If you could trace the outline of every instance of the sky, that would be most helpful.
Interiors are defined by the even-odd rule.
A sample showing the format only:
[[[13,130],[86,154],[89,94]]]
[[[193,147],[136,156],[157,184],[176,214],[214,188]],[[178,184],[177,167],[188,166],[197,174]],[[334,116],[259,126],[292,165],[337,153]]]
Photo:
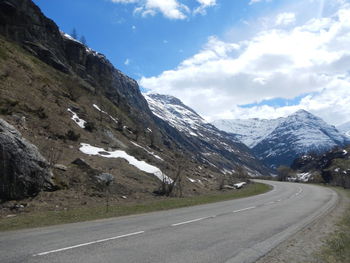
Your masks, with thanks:
[[[57,23],[61,30],[69,34],[76,28],[79,38],[84,35],[90,48],[106,55],[115,67],[137,80],[143,92],[158,93],[176,96],[210,122],[216,119],[276,118],[289,115],[300,109],[305,109],[322,118],[330,124],[337,125],[350,121],[350,0],[73,0],[33,0],[46,15]]]

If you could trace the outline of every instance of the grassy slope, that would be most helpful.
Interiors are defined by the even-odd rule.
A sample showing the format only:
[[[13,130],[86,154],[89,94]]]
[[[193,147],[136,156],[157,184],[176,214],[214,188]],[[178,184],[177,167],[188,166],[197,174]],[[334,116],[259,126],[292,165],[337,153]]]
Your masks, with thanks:
[[[0,231],[4,231],[36,227],[40,227],[52,225],[77,222],[107,218],[156,211],[185,207],[234,199],[241,198],[264,193],[272,189],[269,185],[259,183],[249,184],[246,188],[217,194],[205,195],[182,198],[171,198],[152,201],[138,204],[114,206],[110,206],[107,213],[105,204],[94,207],[86,207],[64,211],[51,211],[26,214],[22,214],[15,217],[5,218],[0,220]]]
[[[326,242],[322,250],[319,255],[321,261],[327,263],[342,263],[350,261],[350,202],[347,206],[346,211],[341,219],[338,224],[337,231],[330,236]],[[350,201],[350,190],[346,190],[339,188],[335,188],[336,191],[341,191],[345,193]]]

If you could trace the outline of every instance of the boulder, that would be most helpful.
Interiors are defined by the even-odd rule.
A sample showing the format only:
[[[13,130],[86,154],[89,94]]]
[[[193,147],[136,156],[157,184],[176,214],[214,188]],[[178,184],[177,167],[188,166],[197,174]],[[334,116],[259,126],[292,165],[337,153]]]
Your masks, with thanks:
[[[107,186],[111,184],[114,180],[114,179],[113,175],[112,175],[108,173],[102,173],[100,174],[96,176],[95,176],[97,180],[100,184],[107,185]]]
[[[22,137],[19,131],[5,121],[0,118],[0,200],[7,200],[20,199],[36,195],[43,190],[53,190],[55,189],[53,181],[52,182],[53,175],[49,168],[49,164],[48,163],[35,146]]]

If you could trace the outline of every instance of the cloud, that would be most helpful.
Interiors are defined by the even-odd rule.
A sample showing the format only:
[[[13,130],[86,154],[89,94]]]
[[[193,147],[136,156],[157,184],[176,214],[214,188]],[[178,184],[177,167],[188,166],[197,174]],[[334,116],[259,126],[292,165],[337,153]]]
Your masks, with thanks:
[[[273,0],[250,0],[249,5],[251,5],[262,2],[270,2]]]
[[[141,15],[141,17],[145,17],[154,16],[158,13],[160,13],[165,17],[169,19],[178,20],[182,20],[187,18],[192,12],[194,15],[199,14],[205,15],[207,8],[212,7],[216,5],[216,0],[195,0],[200,5],[191,11],[189,7],[183,3],[187,1],[173,0],[109,0],[114,3],[121,4],[132,4],[136,5],[133,13],[136,15]]]
[[[288,12],[284,12],[284,13],[279,14],[276,19],[276,25],[289,25],[294,23],[296,19],[296,15],[293,13]]]
[[[266,29],[257,33],[252,37],[246,40],[235,42],[223,41],[214,36],[209,37],[208,41],[198,53],[183,61],[174,69],[165,71],[157,76],[140,78],[140,85],[148,91],[173,95],[181,99],[209,120],[220,118],[264,117],[269,118],[286,114],[302,107],[312,112],[320,114],[333,123],[349,121],[350,111],[349,102],[350,80],[349,76],[350,54],[350,6],[344,5],[334,14],[325,18],[313,18],[299,26]],[[279,97],[289,99],[308,93],[317,94],[303,98],[298,105],[275,108],[268,105],[250,108],[241,108],[236,105],[250,104]],[[334,113],[334,118],[328,117]]]
[[[206,10],[208,7],[212,7],[216,5],[216,0],[197,0],[197,1],[200,5],[200,6],[194,9],[193,13],[196,14],[206,15]]]
[[[130,64],[130,60],[131,59],[127,58],[124,63],[124,65],[128,66]]]

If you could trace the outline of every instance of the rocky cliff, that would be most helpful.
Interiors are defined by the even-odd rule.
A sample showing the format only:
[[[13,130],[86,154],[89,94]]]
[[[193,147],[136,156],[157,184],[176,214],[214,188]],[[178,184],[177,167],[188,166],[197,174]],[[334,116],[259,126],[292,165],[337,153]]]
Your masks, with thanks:
[[[53,190],[54,188],[52,177],[54,177],[45,158],[41,155],[36,146],[30,143],[11,125],[0,118],[0,198],[1,200],[19,199],[35,195],[42,190]]]

